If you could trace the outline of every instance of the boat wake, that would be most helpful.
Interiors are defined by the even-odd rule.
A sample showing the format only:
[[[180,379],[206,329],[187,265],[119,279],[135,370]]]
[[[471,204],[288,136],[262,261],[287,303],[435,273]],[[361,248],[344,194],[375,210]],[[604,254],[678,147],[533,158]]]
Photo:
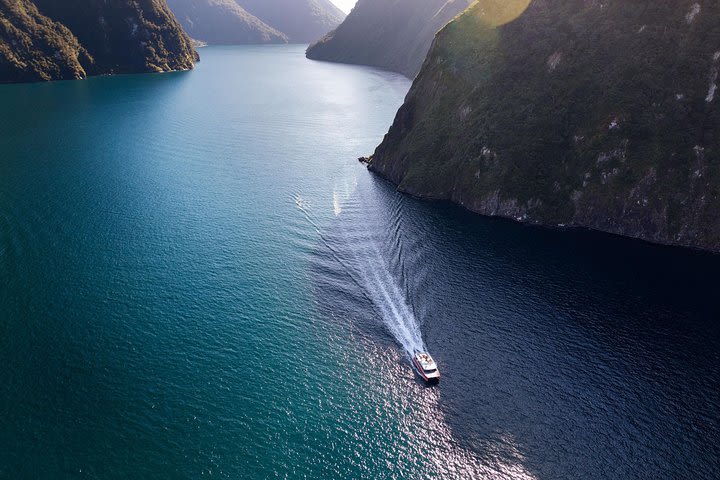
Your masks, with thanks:
[[[369,300],[388,331],[405,350],[410,354],[416,350],[426,350],[416,317],[399,283],[392,273],[388,263],[382,254],[380,242],[370,235],[364,235],[362,239],[350,239],[346,229],[340,229],[343,241],[348,248],[339,249],[323,232],[317,219],[310,208],[310,204],[297,194],[294,198],[297,207],[312,226],[323,244],[334,258],[344,269],[365,298]]]

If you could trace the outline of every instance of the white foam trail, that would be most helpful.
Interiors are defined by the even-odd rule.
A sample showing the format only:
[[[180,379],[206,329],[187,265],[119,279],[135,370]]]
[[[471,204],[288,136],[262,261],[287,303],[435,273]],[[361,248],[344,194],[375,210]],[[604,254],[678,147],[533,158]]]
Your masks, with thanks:
[[[372,303],[388,330],[407,352],[411,353],[415,350],[425,350],[419,325],[402,289],[391,272],[388,264],[382,255],[377,240],[370,237],[363,239],[366,243],[365,248],[350,243],[345,230],[341,230],[346,241],[351,247],[347,249],[353,255],[352,262],[340,255],[320,230],[319,224],[309,209],[309,204],[299,196],[295,196],[295,203],[315,230],[325,246],[329,249],[333,256],[346,270],[354,282],[362,290],[362,294]]]
[[[377,303],[389,306],[389,312],[384,318],[386,324],[396,338],[409,353],[415,350],[425,350],[424,345],[418,323],[401,289],[380,252],[376,242],[371,242],[372,253],[369,259],[361,263],[363,267],[362,275],[369,281],[368,285],[377,286]]]
[[[339,195],[337,191],[333,191],[333,208],[335,215],[335,216],[339,216],[342,211],[341,201],[340,200]]]

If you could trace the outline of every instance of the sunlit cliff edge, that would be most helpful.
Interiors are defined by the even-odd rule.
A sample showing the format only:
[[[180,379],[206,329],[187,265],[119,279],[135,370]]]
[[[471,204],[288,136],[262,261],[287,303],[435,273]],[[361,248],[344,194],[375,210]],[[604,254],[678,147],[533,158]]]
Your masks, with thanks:
[[[198,57],[190,41],[163,0],[31,0],[0,0],[0,83],[79,79],[92,75],[120,73],[162,72],[192,69]]]
[[[720,94],[717,90],[720,61],[720,4],[714,1],[666,0],[647,2],[568,0],[481,0],[442,30],[437,36],[421,70],[381,145],[368,160],[369,168],[396,183],[400,190],[425,198],[449,200],[478,213],[542,225],[583,227],[660,243],[720,251]]]

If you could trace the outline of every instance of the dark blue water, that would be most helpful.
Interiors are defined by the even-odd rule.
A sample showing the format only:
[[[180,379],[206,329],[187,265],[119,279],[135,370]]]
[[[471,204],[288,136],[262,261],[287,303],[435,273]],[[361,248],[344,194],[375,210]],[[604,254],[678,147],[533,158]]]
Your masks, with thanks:
[[[199,69],[190,73],[118,77],[0,88],[0,362],[0,477],[5,478],[616,478],[720,478],[720,257],[585,232],[558,232],[480,218],[446,205],[425,203],[400,195],[356,162],[379,142],[409,86],[402,77],[368,69],[306,61],[301,47],[205,48]],[[425,388],[411,372],[404,349],[425,345],[438,361],[444,379],[438,388]]]

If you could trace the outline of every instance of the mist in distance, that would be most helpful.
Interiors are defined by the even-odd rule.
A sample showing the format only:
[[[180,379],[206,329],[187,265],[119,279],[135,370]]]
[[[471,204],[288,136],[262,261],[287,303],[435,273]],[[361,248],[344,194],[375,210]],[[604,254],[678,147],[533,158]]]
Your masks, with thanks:
[[[348,14],[357,2],[357,0],[331,0],[337,7],[347,14],[347,12]]]

